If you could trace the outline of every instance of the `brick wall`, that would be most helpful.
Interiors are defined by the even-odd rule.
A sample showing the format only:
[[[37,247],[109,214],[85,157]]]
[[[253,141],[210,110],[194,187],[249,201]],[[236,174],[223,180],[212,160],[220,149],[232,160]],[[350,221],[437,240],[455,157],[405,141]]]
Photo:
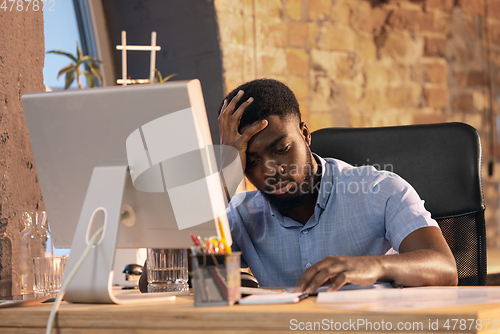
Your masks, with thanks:
[[[496,162],[494,175],[490,177],[486,167],[492,156],[492,141],[496,146],[497,161],[500,151],[495,126],[491,132],[492,119],[499,113],[496,97],[500,92],[500,0],[229,0],[214,0],[218,17],[225,86],[227,91],[246,81],[260,77],[272,77],[287,83],[297,95],[304,118],[311,130],[333,126],[363,127],[429,123],[451,121],[465,122],[475,127],[481,135],[483,147],[483,182],[486,204],[487,233],[488,247],[500,247],[500,232],[498,204],[499,198],[500,164]],[[492,115],[490,110],[490,77],[492,92]]]
[[[27,93],[44,91],[43,78],[44,51],[43,18],[42,12],[27,11],[21,12],[16,11],[15,6],[13,11],[0,10],[0,297],[20,295],[20,288],[18,283],[19,257],[19,246],[20,232],[23,228],[20,218],[22,212],[31,210],[44,208],[27,129],[21,106],[21,96]]]

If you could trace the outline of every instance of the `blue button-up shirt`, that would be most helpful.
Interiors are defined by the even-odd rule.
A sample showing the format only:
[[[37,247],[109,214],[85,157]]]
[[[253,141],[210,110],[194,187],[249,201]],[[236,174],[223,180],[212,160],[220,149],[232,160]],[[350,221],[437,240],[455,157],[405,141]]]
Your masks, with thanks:
[[[328,256],[350,256],[381,255],[393,250],[397,252],[403,239],[417,229],[428,226],[438,226],[424,207],[424,203],[413,188],[405,181],[394,173],[377,170],[370,166],[355,167],[339,160],[329,158],[323,159],[315,155],[315,159],[322,164],[322,177],[314,213],[304,225],[279,213],[258,191],[237,194],[232,200],[228,208],[228,216],[233,241],[232,250],[242,252],[242,267],[249,266],[252,272],[262,286],[294,286],[306,269]]]

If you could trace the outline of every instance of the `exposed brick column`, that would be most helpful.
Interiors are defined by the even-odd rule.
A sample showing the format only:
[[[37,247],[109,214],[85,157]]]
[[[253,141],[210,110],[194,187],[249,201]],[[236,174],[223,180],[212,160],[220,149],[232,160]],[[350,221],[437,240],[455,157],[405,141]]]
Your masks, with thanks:
[[[43,16],[41,11],[35,12],[31,10],[18,12],[14,6],[13,11],[0,10],[0,241],[0,297],[17,295],[21,292],[18,283],[19,257],[19,246],[20,232],[22,228],[20,218],[23,211],[31,210],[44,208],[27,129],[22,110],[21,99],[22,94],[44,91],[43,79],[44,49]]]

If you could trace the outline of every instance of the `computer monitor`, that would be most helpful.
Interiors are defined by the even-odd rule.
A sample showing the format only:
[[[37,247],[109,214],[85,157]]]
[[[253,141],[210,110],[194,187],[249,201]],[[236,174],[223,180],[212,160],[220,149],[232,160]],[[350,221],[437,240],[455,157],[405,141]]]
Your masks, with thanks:
[[[107,212],[104,242],[99,248],[103,259],[88,264],[87,270],[98,273],[111,270],[115,248],[187,248],[192,245],[191,234],[207,237],[219,234],[216,219],[221,219],[226,237],[231,244],[222,188],[218,180],[217,167],[200,82],[193,80],[158,84],[121,87],[109,87],[24,95],[21,99],[29,133],[39,180],[55,248],[72,248],[68,268],[76,262],[75,247],[79,252],[86,246],[89,220],[100,208]],[[189,220],[203,206],[214,214],[204,223],[193,221],[190,228],[178,229],[179,212],[188,214],[182,219]],[[143,140],[146,147],[142,147],[149,166],[144,167],[144,161],[137,163],[137,153],[131,175],[127,170],[134,141]],[[160,183],[160,189],[145,189],[143,177],[152,172],[146,182],[157,179]],[[120,223],[120,213],[124,204],[128,205],[132,216]],[[201,190],[182,195],[183,188],[192,189],[196,182],[204,184]],[[85,287],[81,287],[80,296],[87,302]],[[109,284],[109,277],[101,277],[102,284]],[[117,228],[117,235],[112,232],[113,228]],[[171,194],[177,194],[175,201]]]

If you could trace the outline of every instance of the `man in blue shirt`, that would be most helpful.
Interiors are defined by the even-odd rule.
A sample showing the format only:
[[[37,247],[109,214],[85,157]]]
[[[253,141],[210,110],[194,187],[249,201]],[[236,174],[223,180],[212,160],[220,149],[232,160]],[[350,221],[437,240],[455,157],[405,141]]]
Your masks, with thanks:
[[[298,103],[292,91],[281,82],[270,79],[259,79],[244,84],[232,91],[224,100],[219,118],[221,144],[237,148],[247,178],[259,190],[234,196],[227,211],[233,240],[233,250],[242,250],[242,264],[248,265],[262,286],[295,286],[297,291],[314,292],[320,285],[329,284],[329,290],[336,290],[348,283],[366,286],[380,280],[408,286],[441,285],[456,285],[458,280],[454,258],[437,224],[423,206],[423,202],[409,184],[393,173],[376,171],[373,167],[354,167],[336,159],[319,157],[309,150],[311,137],[308,127],[301,119]],[[221,161],[224,167],[224,154]]]

